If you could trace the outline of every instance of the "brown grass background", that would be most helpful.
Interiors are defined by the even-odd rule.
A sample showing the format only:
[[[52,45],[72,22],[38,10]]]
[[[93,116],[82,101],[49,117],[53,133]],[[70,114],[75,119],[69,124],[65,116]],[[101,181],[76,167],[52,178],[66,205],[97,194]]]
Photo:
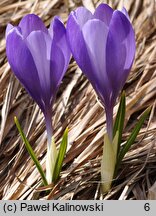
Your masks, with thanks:
[[[103,1],[93,0],[20,0],[22,1],[7,0],[0,0],[0,114],[0,199],[67,199],[156,199],[156,143],[155,139],[156,131],[155,103],[156,93],[156,0],[107,0]],[[54,105],[54,135],[58,147],[64,130],[68,125],[69,131],[69,140],[67,153],[65,158],[60,180],[55,186],[51,185],[47,188],[51,189],[50,194],[45,193],[46,188],[40,186],[41,182],[40,176],[28,154],[15,126],[13,116],[17,116],[28,138],[42,165],[45,170],[46,142],[46,134],[43,116],[38,107],[29,96],[20,84],[13,74],[8,64],[5,52],[5,30],[7,23],[18,24],[19,20],[26,14],[33,13],[40,15],[47,27],[54,15],[59,15],[65,23],[71,10],[83,5],[92,11],[101,2],[107,3],[115,9],[120,8],[124,5],[128,11],[135,30],[137,51],[135,61],[128,79],[124,87],[127,99],[125,127],[123,137],[123,142],[127,139],[138,118],[145,109],[151,105],[152,109],[150,116],[145,123],[138,136],[136,141],[124,159],[117,178],[112,187],[111,191],[107,195],[102,196],[100,188],[100,165],[103,141],[103,136],[105,132],[105,113],[98,100],[92,87],[75,63],[72,58],[67,72],[58,91],[57,98]],[[118,105],[118,101],[113,113],[115,117]]]

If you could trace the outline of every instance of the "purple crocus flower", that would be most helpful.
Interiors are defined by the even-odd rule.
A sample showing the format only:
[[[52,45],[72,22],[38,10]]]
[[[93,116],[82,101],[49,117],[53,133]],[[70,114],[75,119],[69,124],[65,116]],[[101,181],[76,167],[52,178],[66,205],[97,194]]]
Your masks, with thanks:
[[[57,91],[64,74],[68,66],[69,61],[70,57],[70,52],[67,44],[66,37],[66,30],[63,24],[58,17],[55,17],[48,30],[41,19],[36,15],[32,14],[28,14],[20,21],[19,25],[14,27],[9,23],[6,30],[6,50],[8,61],[13,71],[16,76],[20,81],[27,91],[36,102],[44,114],[45,118],[49,145],[51,144],[52,130],[52,125],[51,121],[52,117],[52,105]]]
[[[77,63],[89,80],[103,104],[105,108],[106,113],[107,127],[107,131],[110,138],[112,141],[113,121],[113,108],[120,91],[122,89],[130,71],[134,59],[135,51],[135,37],[133,29],[129,19],[127,11],[124,9],[121,11],[117,10],[113,11],[113,9],[106,4],[100,4],[97,8],[93,14],[84,7],[80,7],[70,14],[67,24],[67,37],[73,55]]]

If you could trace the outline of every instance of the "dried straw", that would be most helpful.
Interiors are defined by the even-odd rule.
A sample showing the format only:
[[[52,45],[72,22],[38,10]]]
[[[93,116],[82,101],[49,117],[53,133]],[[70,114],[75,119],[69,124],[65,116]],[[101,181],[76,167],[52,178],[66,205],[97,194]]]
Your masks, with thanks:
[[[149,188],[151,195],[152,186],[156,180],[156,144],[155,140],[156,128],[155,107],[156,85],[156,10],[155,1],[145,0],[131,0],[127,1],[111,0],[106,1],[90,0],[81,1],[75,0],[25,0],[21,1],[9,0],[1,0],[0,7],[0,107],[1,111],[0,126],[0,198],[5,200],[12,199],[104,199],[146,199],[155,196],[148,196]],[[41,179],[23,144],[13,121],[13,116],[17,116],[29,140],[41,163],[45,170],[46,142],[46,138],[45,125],[43,120],[43,116],[39,109],[22,87],[11,71],[6,58],[5,49],[5,30],[7,23],[17,24],[24,15],[30,13],[34,13],[40,16],[48,27],[53,16],[58,15],[66,22],[69,12],[79,6],[84,5],[92,11],[100,2],[105,2],[110,4],[114,8],[125,6],[128,10],[135,29],[137,45],[136,59],[127,82],[124,88],[127,96],[126,117],[126,126],[124,130],[123,141],[125,141],[140,115],[148,106],[152,106],[152,112],[150,117],[145,123],[135,143],[127,154],[123,161],[119,174],[109,194],[101,197],[100,184],[100,164],[102,151],[103,137],[105,130],[105,114],[95,94],[93,89],[73,60],[71,61],[67,72],[60,87],[54,107],[54,117],[55,137],[58,147],[64,130],[68,126],[69,128],[69,138],[68,151],[65,158],[61,177],[55,187],[49,186],[52,189],[50,194],[46,197],[44,191],[50,188],[40,187]],[[114,111],[114,117],[118,106],[118,102]]]

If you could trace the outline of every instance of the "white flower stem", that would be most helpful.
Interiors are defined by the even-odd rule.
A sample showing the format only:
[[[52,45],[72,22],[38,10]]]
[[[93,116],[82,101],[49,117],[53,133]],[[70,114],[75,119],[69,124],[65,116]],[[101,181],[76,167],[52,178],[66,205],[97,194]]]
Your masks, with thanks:
[[[52,123],[51,119],[52,121],[52,116],[51,112],[45,114],[45,118],[47,134],[47,149],[46,166],[46,176],[48,184],[51,184],[52,183],[53,173],[57,157],[57,151],[56,146],[54,141],[53,132]]]

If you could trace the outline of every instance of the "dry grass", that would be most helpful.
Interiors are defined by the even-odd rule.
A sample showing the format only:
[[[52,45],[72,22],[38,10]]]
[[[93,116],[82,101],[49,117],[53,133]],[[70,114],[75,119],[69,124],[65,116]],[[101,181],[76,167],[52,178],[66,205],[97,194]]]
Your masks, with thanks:
[[[9,22],[17,24],[22,17],[28,13],[35,13],[41,17],[48,26],[53,16],[57,14],[61,16],[64,22],[66,22],[69,12],[78,6],[84,5],[92,10],[101,2],[107,2],[114,8],[121,7],[124,2],[120,0],[100,1],[83,0],[85,1],[71,0],[25,0],[21,1],[9,0],[1,0],[0,5],[0,107],[1,113],[0,126],[0,199],[119,199],[142,199],[153,198],[153,193],[156,193],[155,187],[152,188],[152,194],[150,189],[156,180],[156,143],[155,139],[156,129],[155,107],[156,87],[156,12],[155,0],[133,0],[125,1],[125,6],[128,10],[136,32],[137,47],[136,58],[128,80],[124,88],[127,96],[126,122],[127,124],[124,131],[123,142],[126,140],[138,117],[148,106],[152,105],[152,112],[150,117],[144,125],[135,143],[124,159],[118,176],[109,194],[102,197],[100,191],[100,163],[102,150],[103,138],[105,131],[105,115],[104,111],[96,97],[92,87],[72,60],[59,90],[54,107],[54,116],[55,138],[58,145],[64,130],[68,125],[70,130],[69,135],[69,139],[68,150],[59,182],[53,188],[48,196],[44,192],[47,188],[40,188],[41,179],[22,142],[19,136],[13,120],[13,116],[17,116],[32,146],[44,168],[45,168],[46,144],[46,138],[45,125],[43,120],[43,116],[39,109],[22,87],[12,73],[8,64],[5,53],[5,39],[4,39],[6,24]],[[116,113],[117,105],[114,111],[114,116]]]

